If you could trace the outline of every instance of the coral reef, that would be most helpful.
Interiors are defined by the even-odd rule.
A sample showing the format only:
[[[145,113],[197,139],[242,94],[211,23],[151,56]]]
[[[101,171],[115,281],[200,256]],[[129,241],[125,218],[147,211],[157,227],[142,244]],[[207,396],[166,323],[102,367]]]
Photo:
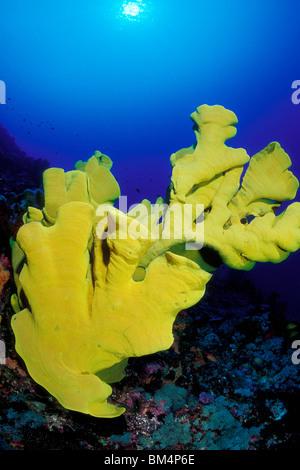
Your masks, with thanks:
[[[33,381],[20,357],[15,353],[13,337],[10,331],[11,308],[8,297],[1,311],[3,318],[0,337],[7,345],[6,363],[1,366],[0,400],[1,404],[0,435],[0,449],[24,450],[103,450],[116,452],[120,450],[177,451],[224,450],[299,450],[299,394],[300,384],[299,367],[291,362],[291,342],[289,336],[289,326],[284,317],[284,306],[274,297],[266,299],[248,282],[247,273],[229,272],[222,268],[212,279],[201,302],[189,309],[180,312],[175,321],[173,329],[174,343],[169,350],[138,358],[129,359],[124,380],[113,385],[112,403],[124,406],[126,410],[122,416],[107,420],[67,410]]]
[[[44,171],[44,189],[45,203],[42,210],[29,206],[12,247],[12,262],[17,291],[12,297],[12,304],[16,313],[11,320],[16,340],[16,349],[34,380],[48,390],[66,408],[100,417],[117,417],[125,410],[106,401],[113,389],[107,384],[119,381],[129,358],[148,355],[170,348],[173,342],[172,326],[178,312],[196,304],[204,295],[207,282],[220,263],[239,270],[250,270],[257,261],[278,263],[300,247],[300,203],[293,203],[277,217],[274,213],[283,202],[294,199],[299,183],[288,169],[292,162],[277,142],[273,143],[250,159],[245,150],[227,147],[224,142],[235,135],[236,115],[222,107],[203,105],[192,116],[197,142],[190,148],[181,150],[171,157],[173,172],[167,198],[158,200],[158,206],[168,204],[164,221],[159,223],[159,215],[154,221],[160,237],[152,238],[153,220],[146,216],[151,208],[150,201],[143,201],[137,209],[147,209],[142,218],[133,213],[124,214],[112,207],[120,194],[119,187],[110,170],[111,160],[99,152],[86,162],[77,162],[75,170],[65,173],[62,169],[51,168]],[[176,207],[183,211],[189,207],[193,227],[178,236],[176,217],[172,219],[168,238],[164,234],[166,219]],[[204,248],[190,250],[188,244],[199,241],[195,235],[203,219],[205,228]],[[245,380],[236,389],[251,391],[251,385]],[[190,428],[185,425],[181,439],[183,445]],[[200,350],[195,349],[195,362],[203,360]],[[244,165],[251,160],[241,183]],[[213,336],[213,341],[218,344],[218,337]]]
[[[3,254],[1,254],[0,257],[0,297],[4,286],[9,279],[10,277],[10,263],[7,257]]]

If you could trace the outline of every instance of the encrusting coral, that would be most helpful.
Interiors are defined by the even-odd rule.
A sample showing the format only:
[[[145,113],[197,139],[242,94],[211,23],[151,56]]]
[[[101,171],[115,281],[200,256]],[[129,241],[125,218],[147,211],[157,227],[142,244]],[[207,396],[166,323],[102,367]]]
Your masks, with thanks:
[[[206,285],[217,266],[222,262],[235,269],[251,269],[257,261],[280,262],[300,247],[300,204],[294,203],[276,218],[274,211],[284,201],[294,199],[299,183],[289,170],[290,159],[277,143],[273,143],[250,159],[245,150],[227,147],[224,142],[236,134],[236,115],[220,106],[203,105],[192,116],[197,143],[172,155],[171,162],[173,169],[172,180],[165,200],[158,199],[157,206],[167,207],[166,214],[170,214],[173,208],[191,208],[192,228],[180,236],[173,218],[168,238],[164,236],[165,219],[159,223],[160,215],[150,222],[151,203],[145,200],[127,215],[113,206],[121,194],[118,184],[110,171],[112,163],[108,157],[98,152],[86,162],[78,162],[73,171],[65,172],[57,167],[44,171],[45,207],[41,210],[30,207],[23,218],[24,225],[19,229],[16,240],[12,242],[12,262],[17,292],[11,299],[16,313],[12,319],[17,351],[24,360],[31,376],[57,398],[64,407],[99,417],[117,417],[125,410],[106,402],[112,390],[109,384],[122,379],[128,357],[142,356],[169,348],[173,344],[172,325],[178,312],[197,303],[204,294]],[[204,224],[204,245],[202,249],[189,249],[189,243],[198,242],[195,232],[198,224]],[[251,160],[241,183],[244,165]],[[153,238],[153,224],[160,234]],[[199,208],[202,203],[204,214]]]
[[[10,264],[7,258],[4,254],[1,254],[0,257],[0,297],[3,290],[4,286],[9,279],[10,277],[10,271],[9,273]]]

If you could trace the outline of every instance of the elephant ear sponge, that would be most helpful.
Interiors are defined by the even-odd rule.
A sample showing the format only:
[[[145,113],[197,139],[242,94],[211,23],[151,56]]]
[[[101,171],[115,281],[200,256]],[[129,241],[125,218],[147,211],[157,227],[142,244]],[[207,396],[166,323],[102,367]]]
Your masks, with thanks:
[[[95,209],[100,204],[108,203],[113,204],[120,197],[120,190],[119,185],[110,171],[113,162],[106,156],[97,151],[87,162],[80,161],[76,163],[74,170],[65,173],[63,169],[57,168],[50,168],[45,171],[43,175],[43,181],[45,197],[45,206],[43,210],[44,216],[48,223],[54,223],[57,211],[60,206],[68,202],[75,201],[89,202]]]
[[[297,178],[288,170],[291,165],[291,161],[278,142],[273,142],[250,159],[245,150],[227,147],[224,142],[235,135],[236,115],[220,106],[212,106],[202,105],[190,116],[195,124],[196,143],[188,149],[184,149],[172,155],[171,160],[173,167],[172,180],[169,190],[169,203],[191,204],[204,203],[204,247],[197,256],[192,257],[201,266],[213,271],[214,265],[212,259],[236,269],[248,270],[254,267],[256,261],[277,263],[287,258],[290,252],[298,251],[300,244],[300,204],[296,202],[288,206],[286,210],[277,216],[275,214],[282,202],[294,199],[299,186]],[[181,247],[177,252],[188,257],[192,255]],[[248,164],[242,182],[241,177],[245,164]]]
[[[203,105],[192,114],[197,143],[170,156],[173,172],[166,202],[159,198],[157,204],[159,210],[152,221],[152,205],[144,199],[138,208],[144,215],[140,219],[134,209],[126,215],[112,206],[121,193],[118,184],[110,171],[112,163],[109,157],[98,152],[86,162],[79,161],[72,172],[65,172],[58,168],[50,168],[44,172],[45,205],[42,211],[30,207],[23,218],[24,224],[19,230],[16,241],[12,241],[12,261],[17,292],[11,299],[15,314],[12,318],[12,327],[15,334],[17,351],[24,360],[33,379],[47,389],[64,407],[99,417],[119,416],[124,410],[107,401],[112,390],[109,384],[122,379],[128,358],[150,354],[169,348],[173,342],[172,325],[178,312],[197,303],[204,294],[206,285],[219,262],[236,269],[250,270],[257,261],[280,262],[300,247],[300,203],[292,203],[280,215],[274,216],[282,201],[294,199],[299,183],[289,170],[291,161],[278,143],[273,143],[250,159],[245,150],[228,147],[224,142],[235,135],[237,119],[234,113],[220,106]],[[174,218],[168,236],[164,237],[166,224],[160,220],[159,211],[165,207],[167,216],[176,208],[181,210],[180,221],[191,208],[192,228],[179,236]],[[195,241],[193,229],[204,222],[204,245],[202,249],[188,250],[188,243]],[[154,226],[159,237],[152,237]],[[198,205],[202,205],[204,213],[200,215]],[[241,182],[245,164],[246,171]]]
[[[66,408],[100,417],[114,417],[123,413],[124,409],[108,403],[107,399],[111,393],[110,383],[121,380],[128,358],[145,355],[169,348],[173,344],[172,325],[177,314],[181,309],[191,306],[203,296],[206,284],[211,276],[190,260],[167,251],[158,256],[148,268],[145,278],[140,282],[134,282],[133,276],[141,259],[153,243],[147,227],[131,217],[118,211],[111,203],[116,194],[116,185],[108,185],[111,191],[106,198],[89,183],[89,175],[80,175],[90,169],[86,166],[73,173],[70,178],[61,171],[48,172],[44,179],[47,186],[43,218],[35,216],[18,230],[17,241],[12,243],[16,283],[18,287],[18,295],[11,299],[16,313],[11,320],[16,339],[16,350],[23,359],[32,378],[49,391]],[[93,202],[102,199],[106,204],[106,217],[97,215]],[[145,236],[135,239],[128,236],[129,228]],[[99,223],[104,221],[103,228],[99,230]],[[99,170],[91,168],[93,176]],[[55,178],[58,189],[55,193]],[[102,187],[102,179],[97,182]]]

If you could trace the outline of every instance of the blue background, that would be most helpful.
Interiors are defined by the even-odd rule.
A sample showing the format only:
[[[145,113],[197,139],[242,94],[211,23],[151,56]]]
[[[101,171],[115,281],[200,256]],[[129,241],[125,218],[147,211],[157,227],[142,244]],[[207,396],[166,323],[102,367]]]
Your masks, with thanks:
[[[193,143],[194,136],[189,115],[201,104],[220,104],[234,111],[239,119],[238,134],[229,144],[235,147],[245,147],[250,156],[276,139],[291,157],[293,173],[300,179],[300,107],[291,102],[292,82],[300,78],[299,63],[299,1],[269,1],[157,0],[132,2],[112,0],[69,1],[65,0],[47,2],[11,0],[2,0],[0,8],[0,79],[5,81],[7,89],[7,105],[0,105],[0,120],[22,149],[33,157],[47,158],[51,165],[70,170],[78,159],[87,160],[97,148],[115,161],[112,170],[130,203],[137,202],[146,197],[154,201],[157,195],[164,196],[171,172],[169,158],[172,153]],[[278,290],[289,303],[289,310],[292,316],[298,315],[299,268],[300,256],[297,252],[281,265],[257,265],[250,275],[266,290]],[[142,10],[135,16],[129,15],[130,9]]]

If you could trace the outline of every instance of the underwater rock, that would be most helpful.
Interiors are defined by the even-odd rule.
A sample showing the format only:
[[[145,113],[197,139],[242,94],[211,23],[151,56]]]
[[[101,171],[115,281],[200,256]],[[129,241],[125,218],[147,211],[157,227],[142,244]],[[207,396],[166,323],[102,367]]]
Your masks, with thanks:
[[[39,188],[42,183],[42,174],[49,165],[48,161],[41,159],[35,159],[29,156],[18,147],[13,137],[11,137],[6,129],[0,124],[0,165],[1,169],[0,182],[0,195],[7,196],[10,192],[21,193],[28,188],[33,189]]]

